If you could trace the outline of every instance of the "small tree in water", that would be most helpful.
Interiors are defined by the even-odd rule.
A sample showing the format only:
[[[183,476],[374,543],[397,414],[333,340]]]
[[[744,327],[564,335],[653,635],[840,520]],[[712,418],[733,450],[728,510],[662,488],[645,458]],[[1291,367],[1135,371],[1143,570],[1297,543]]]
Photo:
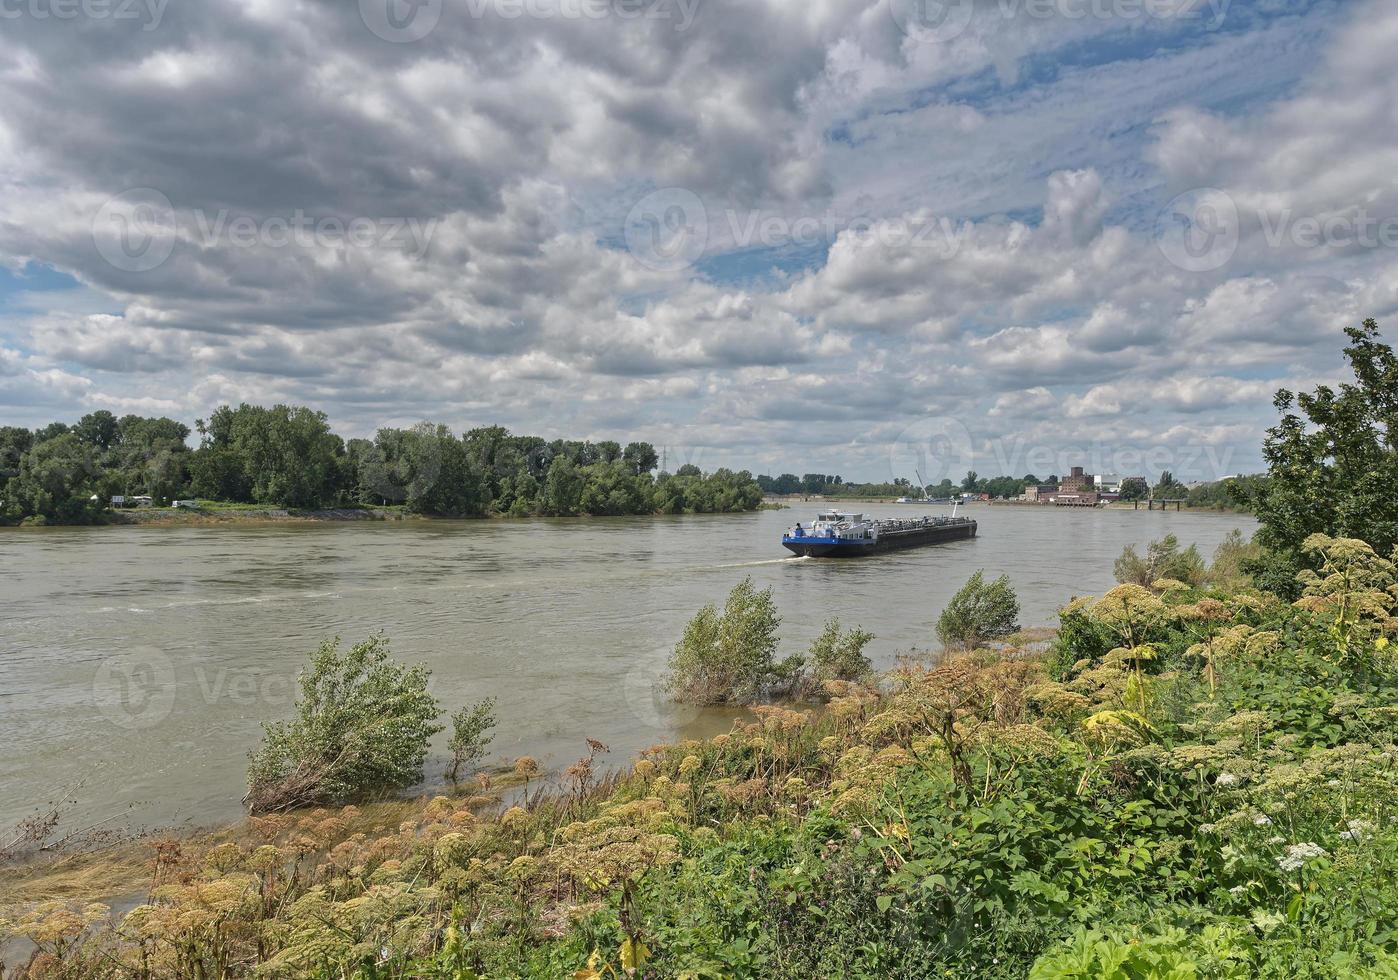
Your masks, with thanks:
[[[1205,563],[1194,544],[1182,550],[1175,534],[1167,534],[1163,539],[1150,542],[1144,558],[1137,553],[1134,546],[1128,545],[1114,564],[1114,574],[1120,584],[1135,584],[1149,589],[1160,579],[1176,580],[1189,585],[1201,585],[1206,575]]]
[[[941,614],[936,625],[937,635],[945,646],[973,647],[985,641],[1016,632],[1020,605],[1007,576],[1002,576],[987,585],[983,579],[983,570],[978,570],[953,597]]]
[[[863,652],[864,648],[874,639],[874,635],[857,626],[843,632],[838,618],[833,618],[827,622],[821,635],[813,642],[808,655],[811,671],[817,681],[860,681],[868,679],[873,673],[873,664]]]
[[[805,658],[806,669],[802,670],[792,690],[793,695],[810,700],[825,695],[825,683],[831,681],[866,682],[873,678],[873,664],[863,651],[875,635],[857,626],[845,631],[836,617],[827,621],[821,634],[812,643]]]
[[[494,736],[489,733],[496,726],[493,712],[496,702],[495,697],[488,697],[473,705],[464,707],[452,715],[452,735],[448,746],[452,753],[452,760],[445,776],[456,783],[461,768],[473,768],[484,755]]]
[[[755,699],[776,684],[790,682],[804,661],[799,655],[776,663],[778,616],[770,588],[757,592],[749,576],[736,586],[730,594],[721,615],[712,603],[704,607],[688,624],[671,657],[666,687],[676,700],[697,704],[746,703]]]
[[[409,786],[421,780],[429,739],[442,728],[436,722],[440,706],[427,691],[429,672],[423,665],[408,667],[391,660],[387,638],[378,634],[341,652],[338,638],[323,643],[299,678],[301,692],[294,721],[266,724],[263,745],[250,755],[249,790],[245,801],[253,813],[286,810],[316,804],[336,805]]]

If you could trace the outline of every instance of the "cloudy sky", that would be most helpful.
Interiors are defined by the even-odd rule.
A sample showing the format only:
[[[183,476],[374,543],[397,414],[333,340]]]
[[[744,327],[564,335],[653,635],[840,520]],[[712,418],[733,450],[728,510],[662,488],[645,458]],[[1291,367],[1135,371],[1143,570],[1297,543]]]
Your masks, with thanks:
[[[1080,461],[1092,470],[1211,477],[1255,469],[1274,389],[1340,377],[1341,327],[1398,306],[1398,7],[1389,0],[166,0],[0,0],[0,424],[36,425],[100,408],[194,420],[219,403],[295,401],[322,408],[344,435],[429,419],[461,428],[493,422],[549,436],[648,439],[698,463],[876,478],[965,472],[1047,475]]]

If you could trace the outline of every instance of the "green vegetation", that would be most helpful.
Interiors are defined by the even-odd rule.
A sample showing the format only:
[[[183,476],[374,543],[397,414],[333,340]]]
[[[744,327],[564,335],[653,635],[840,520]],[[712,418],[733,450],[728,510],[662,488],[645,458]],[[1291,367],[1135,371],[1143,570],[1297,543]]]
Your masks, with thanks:
[[[983,570],[978,570],[952,598],[941,614],[936,625],[937,637],[948,647],[974,647],[993,639],[1011,635],[1018,630],[1017,620],[1020,610],[1019,602],[1007,576],[1003,575],[989,584],[984,582]]]
[[[770,588],[758,592],[748,576],[731,591],[721,615],[713,604],[706,605],[686,626],[683,635],[672,654],[665,686],[676,700],[696,704],[749,703],[771,692],[774,686],[791,683],[803,660],[798,656],[778,663],[775,658],[780,621]]]
[[[1274,403],[1283,417],[1268,433],[1262,449],[1271,477],[1263,484],[1238,487],[1238,497],[1252,509],[1261,524],[1256,540],[1266,551],[1252,566],[1260,586],[1292,599],[1298,594],[1297,572],[1314,566],[1314,558],[1306,553],[1302,544],[1314,532],[1364,539],[1380,554],[1388,554],[1398,543],[1398,404],[1398,358],[1390,345],[1380,342],[1378,324],[1372,319],[1345,331],[1351,342],[1344,352],[1356,381],[1334,389],[1324,384],[1311,393],[1278,392]]]
[[[873,664],[864,653],[864,648],[876,637],[858,626],[843,631],[838,619],[833,618],[826,623],[820,636],[813,641],[806,658],[812,679],[820,685],[830,681],[868,681],[873,675]]]
[[[654,472],[659,457],[649,443],[581,442],[512,435],[500,426],[472,429],[459,439],[447,427],[424,422],[409,429],[380,429],[374,439],[342,439],[331,431],[324,413],[298,406],[222,406],[197,424],[201,444],[188,448],[189,428],[168,418],[115,417],[105,410],[91,413],[72,426],[57,422],[39,431],[0,427],[0,522],[95,523],[105,519],[112,496],[149,496],[157,506],[179,498],[197,498],[220,507],[251,505],[303,509],[400,506],[412,513],[446,516],[550,516],[749,511],[760,506],[762,493],[749,473],[719,469],[707,475],[687,464],[674,474]]]
[[[1189,489],[1186,495],[1186,506],[1192,508],[1242,512],[1251,511],[1245,499],[1258,489],[1264,487],[1268,478],[1264,475],[1253,475],[1232,477],[1218,481],[1199,485]]]
[[[252,813],[283,811],[312,805],[343,804],[407,787],[421,780],[429,737],[442,728],[434,722],[441,709],[427,690],[428,671],[422,666],[407,668],[391,660],[387,638],[377,635],[342,652],[337,639],[322,644],[299,679],[301,693],[294,720],[265,725],[264,744],[251,754],[246,802]]]
[[[1195,545],[1181,550],[1177,537],[1173,533],[1160,540],[1149,542],[1145,558],[1140,557],[1133,546],[1128,545],[1114,564],[1114,574],[1119,583],[1149,587],[1159,580],[1174,580],[1190,585],[1202,584],[1205,577],[1205,564]]]
[[[798,477],[793,474],[783,474],[777,477],[760,475],[755,478],[764,493],[782,495],[803,494],[850,498],[918,496],[922,488],[913,485],[912,481],[901,477],[886,483],[848,483],[839,475],[808,474]],[[1025,486],[1041,482],[1032,473],[1022,478],[1005,477],[981,478],[974,473],[968,473],[969,479],[956,484],[948,478],[926,487],[928,494],[937,499],[949,498],[962,492],[987,493],[994,498],[1017,497],[1024,493]],[[1052,477],[1049,482],[1057,483],[1057,477]]]
[[[1128,477],[1122,480],[1120,488],[1121,492],[1121,498],[1126,501],[1137,501],[1147,499],[1150,495],[1150,488],[1146,481],[1143,477]]]
[[[1145,557],[1140,556],[1133,546],[1127,546],[1114,564],[1115,577],[1119,583],[1158,588],[1161,583],[1178,583],[1193,587],[1210,586],[1227,590],[1236,590],[1253,585],[1246,568],[1262,554],[1260,546],[1245,539],[1241,532],[1234,528],[1215,549],[1211,564],[1206,565],[1194,544],[1181,550],[1177,537],[1171,533],[1161,540],[1149,542]]]
[[[1159,479],[1151,490],[1151,496],[1157,499],[1178,499],[1187,498],[1189,492],[1187,487],[1175,478],[1171,471],[1166,470],[1162,472]]]
[[[451,762],[446,774],[447,778],[455,784],[463,768],[470,770],[483,758],[494,737],[489,733],[495,726],[494,710],[497,699],[490,697],[469,706],[464,707],[451,716],[452,733],[448,746],[451,756]]]
[[[873,667],[863,650],[875,637],[858,626],[845,630],[837,619],[830,619],[805,656],[793,655],[777,661],[779,618],[770,588],[758,592],[748,576],[730,592],[722,613],[712,604],[704,607],[688,624],[671,657],[664,687],[676,701],[702,705],[745,704],[778,694],[811,701],[825,696],[828,682],[863,682],[873,678]]]

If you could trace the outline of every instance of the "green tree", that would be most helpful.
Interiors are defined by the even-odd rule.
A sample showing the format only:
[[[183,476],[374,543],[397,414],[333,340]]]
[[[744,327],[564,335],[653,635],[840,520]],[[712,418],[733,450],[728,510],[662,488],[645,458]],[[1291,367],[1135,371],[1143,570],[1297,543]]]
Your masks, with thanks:
[[[452,735],[447,746],[453,757],[445,777],[456,783],[461,770],[472,768],[483,758],[488,747],[494,741],[491,732],[495,725],[494,710],[496,703],[495,697],[488,697],[472,705],[466,706],[454,713],[451,718]]]
[[[246,803],[253,813],[279,811],[312,805],[338,805],[405,788],[421,780],[430,737],[442,728],[435,721],[441,709],[428,690],[429,671],[423,666],[406,667],[391,658],[387,638],[378,634],[342,652],[338,638],[323,643],[299,678],[300,694],[293,721],[265,724],[263,745],[250,754]]]
[[[1162,472],[1157,483],[1152,489],[1152,496],[1157,499],[1177,499],[1186,497],[1188,493],[1187,487],[1177,481],[1171,471],[1167,470]]]
[[[329,430],[326,414],[301,406],[276,405],[271,408],[242,404],[236,409],[221,405],[199,429],[206,439],[201,449],[227,449],[210,472],[191,461],[198,487],[226,481],[226,489],[236,491],[245,485],[252,500],[284,507],[321,507],[337,501],[340,491],[339,480],[343,471],[339,461],[344,452],[343,441]]]
[[[649,474],[637,475],[631,466],[620,460],[600,462],[583,469],[584,485],[579,498],[579,507],[583,512],[594,515],[617,515],[643,513],[652,509],[653,498]]]
[[[95,449],[73,432],[37,443],[21,459],[17,474],[7,482],[5,489],[5,515],[11,519],[38,518],[59,523],[90,523],[100,520],[110,497],[109,485],[103,474]]]
[[[72,430],[81,441],[99,450],[109,450],[118,443],[120,436],[120,429],[117,418],[109,411],[99,410],[82,417]]]
[[[1127,545],[1114,564],[1114,573],[1118,583],[1138,585],[1150,589],[1155,582],[1164,579],[1179,581],[1189,585],[1199,585],[1203,583],[1206,571],[1205,564],[1194,544],[1182,550],[1178,539],[1174,534],[1168,534],[1162,539],[1148,543],[1146,557],[1141,557],[1131,545]]]
[[[1255,541],[1248,540],[1239,529],[1233,529],[1217,547],[1212,557],[1206,580],[1213,587],[1236,592],[1253,584],[1247,568],[1261,557],[1262,549]]]
[[[1322,384],[1314,392],[1295,394],[1283,388],[1273,401],[1282,419],[1268,431],[1262,450],[1270,478],[1264,483],[1236,485],[1237,496],[1254,512],[1260,524],[1256,539],[1267,551],[1248,565],[1258,586],[1292,599],[1300,594],[1296,576],[1301,569],[1316,567],[1316,556],[1305,553],[1301,544],[1314,532],[1365,540],[1379,555],[1389,554],[1398,542],[1398,376],[1398,361],[1391,346],[1382,342],[1377,321],[1368,318],[1361,326],[1344,329],[1350,343],[1343,352],[1355,379],[1337,388]]]
[[[191,432],[186,425],[168,418],[148,418],[127,414],[117,424],[117,433],[104,457],[104,464],[117,491],[126,494],[146,493],[159,500],[167,501],[183,492],[189,481],[188,465],[192,456],[186,440]]]
[[[410,429],[380,429],[371,445],[356,448],[356,482],[361,499],[377,503],[405,503],[413,512],[442,516],[477,516],[484,514],[489,504],[489,483],[473,460],[471,450],[444,426],[424,422]]]
[[[33,442],[36,445],[49,440],[54,439],[69,432],[70,428],[66,423],[55,421],[41,429],[35,431]]]
[[[817,682],[834,681],[864,681],[870,679],[873,673],[873,664],[864,653],[864,648],[874,639],[874,635],[856,626],[844,632],[837,617],[827,621],[821,634],[812,644],[806,656],[806,661],[813,677]]]
[[[252,481],[245,468],[243,460],[238,451],[229,445],[204,445],[191,454],[188,463],[191,493],[197,497],[211,500],[231,502],[252,502]]]
[[[646,442],[629,442],[623,451],[622,458],[635,475],[647,474],[655,469],[659,461],[657,452],[651,444]]]
[[[954,596],[940,615],[936,625],[937,636],[945,646],[974,647],[986,641],[1014,633],[1018,629],[1017,620],[1020,610],[1020,604],[1007,576],[1003,575],[988,584],[984,581],[983,570],[978,570]]]
[[[577,467],[566,455],[558,455],[553,460],[549,467],[542,494],[542,505],[546,513],[557,516],[565,516],[577,513],[581,504],[584,479]]]
[[[18,475],[23,456],[32,446],[34,442],[33,433],[23,427],[2,426],[0,430],[0,499],[2,499],[9,480]],[[4,505],[0,503],[0,513],[3,513]]]
[[[778,644],[777,629],[780,623],[770,588],[758,592],[749,576],[732,589],[721,614],[713,604],[706,605],[688,624],[670,659],[666,688],[676,700],[696,704],[747,703],[759,697],[773,685],[792,678],[804,659],[797,656],[778,663],[775,658]]]
[[[1121,499],[1126,500],[1145,500],[1150,494],[1150,488],[1146,479],[1142,477],[1128,477],[1121,482]]]

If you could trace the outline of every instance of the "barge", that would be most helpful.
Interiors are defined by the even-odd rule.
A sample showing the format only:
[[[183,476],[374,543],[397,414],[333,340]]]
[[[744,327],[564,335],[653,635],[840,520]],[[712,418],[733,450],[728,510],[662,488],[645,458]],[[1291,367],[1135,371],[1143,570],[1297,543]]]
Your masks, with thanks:
[[[783,535],[782,546],[800,557],[854,557],[972,538],[977,534],[977,520],[954,516],[890,520],[867,519],[863,514],[847,514],[837,511],[821,513],[808,527],[797,524]]]

